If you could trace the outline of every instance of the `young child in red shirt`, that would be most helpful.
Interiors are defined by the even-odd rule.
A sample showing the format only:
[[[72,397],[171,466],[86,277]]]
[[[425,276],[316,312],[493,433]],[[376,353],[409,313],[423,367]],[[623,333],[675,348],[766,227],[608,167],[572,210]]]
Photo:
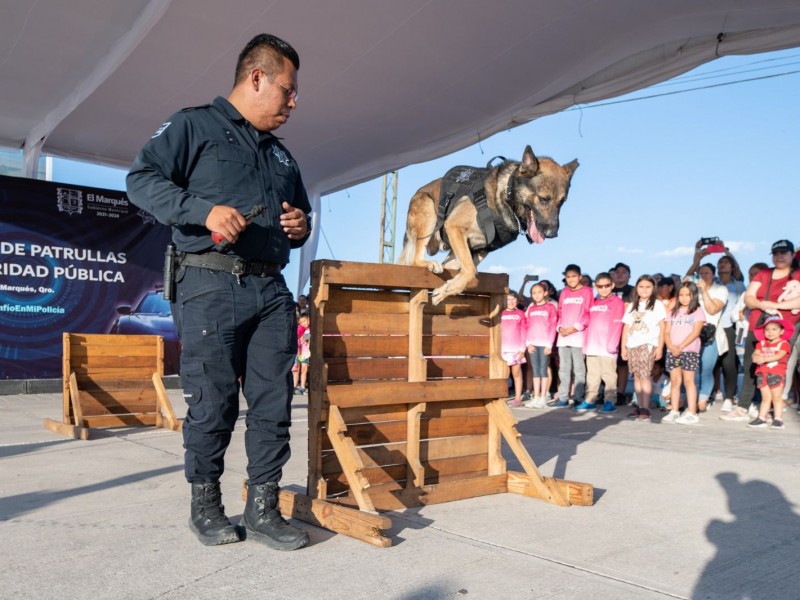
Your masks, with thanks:
[[[749,423],[747,427],[756,428],[764,428],[768,427],[767,416],[772,406],[774,410],[774,419],[772,423],[772,429],[784,429],[783,414],[783,403],[782,393],[785,383],[788,359],[791,349],[788,342],[793,334],[793,326],[788,322],[778,317],[766,319],[763,325],[754,330],[757,341],[752,360],[758,365],[755,372],[757,386],[761,392],[762,400],[758,417]]]

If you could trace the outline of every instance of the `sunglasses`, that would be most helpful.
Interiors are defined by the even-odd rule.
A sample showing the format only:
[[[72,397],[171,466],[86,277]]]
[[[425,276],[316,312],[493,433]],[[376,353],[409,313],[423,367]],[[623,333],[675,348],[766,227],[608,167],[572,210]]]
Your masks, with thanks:
[[[609,283],[607,284],[595,284],[595,286],[599,289],[604,289],[613,287],[613,284]]]

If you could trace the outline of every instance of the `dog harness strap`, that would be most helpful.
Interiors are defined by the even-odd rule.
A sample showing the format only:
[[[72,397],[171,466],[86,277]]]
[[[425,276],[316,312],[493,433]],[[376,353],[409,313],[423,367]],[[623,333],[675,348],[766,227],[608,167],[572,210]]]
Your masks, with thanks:
[[[489,207],[485,191],[485,179],[491,169],[466,166],[458,166],[449,170],[443,178],[440,193],[436,228],[445,244],[449,245],[446,233],[443,227],[445,219],[452,211],[455,205],[452,200],[467,196],[476,207],[478,224],[482,231],[486,240],[485,245],[473,249],[486,249],[490,251],[503,247],[515,239],[519,233],[519,228],[510,229],[501,216],[497,214]]]

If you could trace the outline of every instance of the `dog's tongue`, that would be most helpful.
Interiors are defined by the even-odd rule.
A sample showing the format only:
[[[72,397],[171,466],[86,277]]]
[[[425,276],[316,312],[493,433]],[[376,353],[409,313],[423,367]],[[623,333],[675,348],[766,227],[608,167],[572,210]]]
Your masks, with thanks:
[[[532,210],[529,210],[528,221],[528,230],[527,234],[529,239],[536,244],[540,244],[544,242],[544,238],[538,230],[535,221],[534,215]]]

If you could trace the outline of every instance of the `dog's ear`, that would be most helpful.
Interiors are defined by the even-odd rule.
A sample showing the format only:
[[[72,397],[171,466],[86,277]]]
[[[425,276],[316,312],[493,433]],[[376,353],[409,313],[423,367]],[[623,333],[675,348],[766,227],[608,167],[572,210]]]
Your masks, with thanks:
[[[539,162],[534,154],[529,144],[524,151],[522,161],[520,165],[520,176],[527,177],[534,177],[538,172],[540,167]]]
[[[563,168],[568,172],[570,179],[574,173],[574,171],[578,168],[579,164],[578,160],[576,159],[567,164],[563,165]]]

